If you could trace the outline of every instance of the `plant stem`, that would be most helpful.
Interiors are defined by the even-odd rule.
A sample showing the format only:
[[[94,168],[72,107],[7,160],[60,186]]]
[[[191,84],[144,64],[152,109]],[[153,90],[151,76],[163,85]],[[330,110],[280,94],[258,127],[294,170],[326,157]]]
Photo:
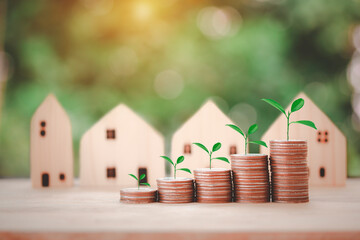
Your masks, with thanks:
[[[290,124],[289,123],[290,113],[288,113],[287,118],[287,141],[289,141],[289,126]]]
[[[248,141],[248,137],[245,137],[245,155],[247,155],[247,149]]]
[[[212,153],[211,151],[209,155],[210,157],[210,169],[211,171],[211,166],[212,160],[211,155],[212,157]]]
[[[138,184],[138,191],[140,187],[140,179],[139,177]]]
[[[176,179],[176,165],[175,163],[174,170],[174,179]]]

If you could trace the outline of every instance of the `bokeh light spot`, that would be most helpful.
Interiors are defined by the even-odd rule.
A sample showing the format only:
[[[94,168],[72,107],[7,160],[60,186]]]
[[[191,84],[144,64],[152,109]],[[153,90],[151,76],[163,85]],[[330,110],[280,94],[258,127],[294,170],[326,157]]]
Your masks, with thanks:
[[[151,6],[149,2],[141,1],[143,2],[137,2],[134,6],[134,15],[137,20],[142,21],[148,20],[151,16],[153,11],[153,7]]]
[[[353,56],[348,68],[347,72],[348,78],[348,80],[351,85],[356,93],[360,93],[360,56],[359,52],[356,51]]]
[[[107,14],[112,10],[114,2],[113,0],[82,0],[83,5],[94,15],[100,16],[103,15]]]
[[[232,107],[229,114],[230,118],[237,124],[246,131],[248,127],[256,122],[257,118],[257,113],[254,107],[246,103],[239,103]]]
[[[154,88],[157,93],[161,98],[168,99],[174,99],[176,98],[182,93],[184,85],[183,79],[181,75],[177,72],[173,70],[165,70],[157,75],[155,79],[154,86]]]
[[[356,48],[359,53],[360,51],[360,25],[359,25],[355,27],[353,33],[353,44],[355,48]]]
[[[224,37],[233,35],[237,32],[242,21],[242,19],[238,11],[231,7],[225,7],[221,8],[213,7],[206,7],[199,12],[197,20],[197,24],[201,32],[208,37],[214,39],[219,39]]]

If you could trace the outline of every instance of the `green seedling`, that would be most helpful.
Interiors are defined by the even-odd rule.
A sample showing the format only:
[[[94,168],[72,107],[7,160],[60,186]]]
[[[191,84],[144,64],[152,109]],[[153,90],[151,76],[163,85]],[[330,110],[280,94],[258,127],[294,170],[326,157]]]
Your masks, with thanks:
[[[261,99],[266,102],[272,106],[277,109],[282,113],[284,114],[287,119],[287,142],[289,139],[289,129],[290,125],[295,123],[300,124],[302,124],[308,126],[317,130],[316,126],[315,125],[312,121],[304,120],[290,122],[290,115],[295,112],[301,109],[304,105],[304,99],[300,98],[293,102],[291,106],[291,110],[286,113],[285,109],[277,102],[271,99]]]
[[[137,179],[138,187],[139,190],[140,186],[141,185],[145,185],[150,187],[150,184],[148,183],[141,183],[139,182],[147,176],[144,174],[143,174],[138,178],[133,174],[128,174],[135,179],[136,181]]]
[[[222,143],[218,142],[214,144],[212,148],[212,151],[209,151],[203,144],[199,143],[192,143],[194,144],[202,149],[208,153],[210,161],[210,168],[211,170],[212,160],[220,160],[225,162],[230,163],[228,159],[224,157],[218,157],[214,158],[213,159],[212,154],[217,151],[221,148],[221,144]]]
[[[184,156],[177,157],[179,158],[177,160],[175,164],[169,157],[165,156],[160,156],[167,161],[173,166],[174,170],[174,179],[176,179],[176,172],[177,170],[183,171],[187,172],[191,174],[191,171],[187,168],[180,168],[178,169],[177,166],[179,164],[183,162],[184,160]]]
[[[249,136],[257,131],[258,127],[258,125],[256,124],[251,125],[248,130],[246,134],[242,129],[235,125],[231,124],[227,124],[225,125],[230,127],[239,133],[244,137],[245,141],[245,156],[247,153],[247,147],[249,143],[260,145],[267,147],[266,143],[262,141],[249,141]]]

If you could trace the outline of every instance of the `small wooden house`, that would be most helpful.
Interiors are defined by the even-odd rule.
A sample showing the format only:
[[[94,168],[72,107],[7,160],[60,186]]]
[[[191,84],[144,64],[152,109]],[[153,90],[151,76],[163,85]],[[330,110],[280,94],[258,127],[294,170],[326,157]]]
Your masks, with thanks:
[[[136,182],[128,174],[132,173],[139,176],[144,173],[148,176],[142,181],[150,183],[152,186],[156,186],[156,178],[164,177],[165,173],[165,165],[160,156],[164,154],[164,140],[162,136],[139,116],[124,104],[120,104],[109,112],[85,133],[81,139],[80,148],[80,182],[82,186],[116,186],[127,187],[136,186]]]
[[[70,119],[54,95],[49,94],[33,115],[30,128],[30,162],[32,186],[36,188],[39,187],[68,187],[73,185],[73,155],[72,136]]]
[[[225,125],[228,124],[234,124],[216,105],[213,101],[208,100],[198,111],[175,132],[172,138],[171,151],[171,155],[174,160],[179,156],[184,155],[185,159],[183,166],[192,170],[199,168],[209,168],[209,157],[205,151],[192,144],[194,142],[200,142],[210,149],[217,142],[221,142],[222,148],[214,154],[214,157],[219,156],[228,157],[230,161],[230,154],[239,154],[244,153],[244,141],[241,135]],[[212,167],[223,168],[231,168],[230,164],[224,162],[219,160],[212,160]],[[189,177],[190,174],[180,171],[176,175],[183,177]]]
[[[310,186],[344,186],[346,181],[347,158],[346,145],[346,138],[336,126],[313,102],[310,98],[303,93],[301,93],[294,99],[303,98],[305,101],[305,105],[301,110],[291,115],[291,121],[306,120],[310,120],[314,122],[318,129],[317,131],[304,125],[296,124],[290,125],[290,139],[307,140],[308,146],[308,161],[310,172],[310,178],[309,182]],[[286,118],[281,114],[262,137],[262,140],[269,143],[269,140],[286,140]],[[269,149],[261,147],[261,153],[268,153]],[[292,107],[288,106],[286,112]]]

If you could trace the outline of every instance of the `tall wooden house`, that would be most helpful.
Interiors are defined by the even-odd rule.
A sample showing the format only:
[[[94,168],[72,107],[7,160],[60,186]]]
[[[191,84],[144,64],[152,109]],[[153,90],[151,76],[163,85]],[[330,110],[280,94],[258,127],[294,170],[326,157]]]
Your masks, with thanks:
[[[305,101],[305,105],[301,110],[291,115],[291,121],[306,120],[310,120],[314,122],[318,129],[317,131],[304,125],[296,124],[292,124],[290,127],[290,139],[307,140],[308,146],[308,160],[310,172],[310,186],[344,186],[346,181],[347,157],[346,147],[347,145],[346,139],[342,132],[335,125],[313,102],[310,98],[303,93],[301,93],[294,99],[303,98]],[[262,140],[269,143],[269,140],[286,140],[286,119],[282,114],[274,122],[263,136]],[[261,147],[261,153],[269,153],[269,149]],[[290,110],[291,106],[288,107],[286,111]]]
[[[30,162],[32,186],[36,188],[41,187],[68,187],[73,185],[73,151],[71,125],[69,118],[64,110],[54,95],[49,94],[33,115],[30,128]]]
[[[228,124],[234,124],[231,119],[220,110],[213,101],[208,100],[200,109],[177,130],[172,137],[171,152],[171,156],[175,159],[181,155],[185,156],[184,166],[192,170],[199,168],[209,168],[209,158],[205,151],[192,144],[194,142],[200,142],[210,149],[217,142],[222,142],[222,148],[213,155],[218,156],[230,157],[230,154],[239,154],[244,153],[244,141],[241,135],[225,125]],[[230,169],[230,164],[217,160],[213,160],[212,167],[223,168]],[[176,175],[189,178],[190,174],[180,171]]]
[[[109,112],[86,132],[81,139],[80,148],[80,182],[82,186],[109,186],[113,185],[117,186],[126,187],[136,186],[136,182],[128,174],[132,173],[139,176],[144,173],[148,176],[142,182],[147,182],[156,187],[156,178],[164,177],[165,173],[165,165],[159,156],[164,154],[164,138],[153,128],[134,112],[124,104],[120,104]]]

